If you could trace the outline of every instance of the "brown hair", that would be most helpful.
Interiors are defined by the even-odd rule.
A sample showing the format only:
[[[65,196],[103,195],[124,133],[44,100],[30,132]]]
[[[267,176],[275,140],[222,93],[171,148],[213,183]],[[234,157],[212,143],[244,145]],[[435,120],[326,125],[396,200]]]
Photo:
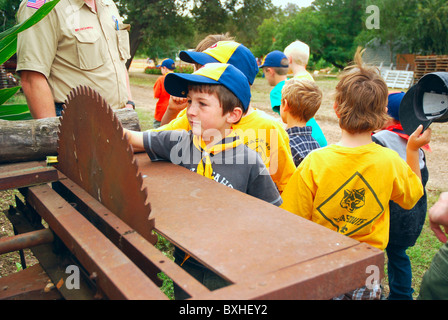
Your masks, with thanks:
[[[339,124],[342,129],[350,133],[360,133],[381,129],[388,118],[386,109],[388,96],[388,89],[386,84],[376,67],[365,65],[362,60],[362,55],[364,51],[358,48],[355,55],[353,64],[344,69],[340,77],[340,80],[336,87],[336,93],[335,97],[336,105],[336,111],[339,117]]]
[[[213,45],[220,41],[229,41],[234,40],[234,38],[230,36],[229,32],[224,34],[212,34],[208,35],[198,43],[195,49],[196,52],[202,52],[204,51]],[[194,62],[194,67],[195,65],[196,70],[200,69],[202,66],[199,64]]]
[[[212,94],[216,95],[221,106],[223,111],[223,115],[233,111],[237,106],[243,110],[243,116],[247,112],[244,108],[242,103],[239,98],[223,85],[215,84],[208,85],[206,84],[191,84],[188,88],[189,91],[193,91],[203,93]]]
[[[207,49],[211,46],[220,41],[229,41],[234,40],[234,38],[230,36],[229,32],[224,34],[211,34],[207,36],[202,40],[199,42],[195,49],[196,52],[202,52]]]
[[[291,116],[300,120],[307,121],[314,116],[320,107],[322,100],[322,92],[318,86],[314,82],[307,80],[301,80],[292,78],[292,79],[286,81],[282,89],[282,101],[287,100]]]

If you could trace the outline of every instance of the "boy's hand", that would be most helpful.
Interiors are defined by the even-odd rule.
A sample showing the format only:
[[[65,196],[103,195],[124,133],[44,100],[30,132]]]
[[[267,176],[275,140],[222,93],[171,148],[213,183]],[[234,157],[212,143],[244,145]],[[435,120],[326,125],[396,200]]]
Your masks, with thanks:
[[[177,116],[181,111],[187,107],[187,102],[188,102],[187,98],[186,98],[171,96],[169,100],[169,103],[161,121],[161,125],[164,125],[168,123],[172,120],[177,117]]]
[[[417,151],[422,147],[430,142],[431,134],[431,130],[432,129],[428,128],[422,133],[423,129],[423,125],[419,125],[419,126],[410,136],[407,145],[407,150],[410,151]]]
[[[429,209],[429,220],[431,229],[439,240],[444,243],[447,242],[447,237],[446,233],[448,233],[448,192],[443,192],[440,196],[439,200]],[[443,232],[441,226],[444,226],[445,233]]]
[[[169,102],[169,106],[168,106],[171,111],[177,111],[177,113],[178,113],[187,107],[187,98],[186,98],[171,96]]]

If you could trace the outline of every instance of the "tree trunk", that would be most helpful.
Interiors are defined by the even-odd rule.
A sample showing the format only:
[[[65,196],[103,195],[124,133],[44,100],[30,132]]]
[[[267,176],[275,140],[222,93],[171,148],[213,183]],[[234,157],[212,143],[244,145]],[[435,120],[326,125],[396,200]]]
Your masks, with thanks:
[[[137,51],[137,50],[142,38],[142,32],[141,34],[142,26],[138,24],[132,26],[130,33],[130,53],[131,57],[126,63],[126,68],[129,70],[132,61]]]
[[[0,120],[0,163],[19,162],[24,161],[45,160],[47,156],[57,155],[58,132],[60,122],[58,117],[53,118],[19,121],[12,121]],[[140,131],[140,126],[137,113],[135,111],[127,109],[120,109],[115,112],[123,127],[131,130]]]

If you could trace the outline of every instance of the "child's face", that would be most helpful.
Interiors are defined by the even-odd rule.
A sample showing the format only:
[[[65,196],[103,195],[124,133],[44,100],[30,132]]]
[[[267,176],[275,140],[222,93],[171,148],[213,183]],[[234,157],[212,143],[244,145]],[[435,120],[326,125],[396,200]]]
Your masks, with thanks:
[[[205,143],[210,142],[215,138],[220,141],[225,135],[225,130],[230,129],[231,125],[228,118],[230,113],[223,115],[223,111],[217,96],[218,95],[189,90],[187,97],[188,104],[187,109],[187,117],[194,135],[201,136]]]

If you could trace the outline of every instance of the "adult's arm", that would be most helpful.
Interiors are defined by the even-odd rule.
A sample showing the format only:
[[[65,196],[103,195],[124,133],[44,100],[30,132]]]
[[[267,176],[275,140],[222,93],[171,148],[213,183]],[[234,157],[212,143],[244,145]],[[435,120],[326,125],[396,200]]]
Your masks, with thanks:
[[[126,69],[126,82],[128,97],[128,101],[133,101],[132,96],[130,84],[129,75],[128,71]],[[131,104],[126,104],[125,108],[134,109],[134,106]]]
[[[35,71],[22,70],[21,73],[21,78],[22,88],[26,98],[28,105],[31,114],[34,119],[38,119],[52,117],[56,117],[56,114],[54,100],[52,93],[46,78],[43,74]]]

